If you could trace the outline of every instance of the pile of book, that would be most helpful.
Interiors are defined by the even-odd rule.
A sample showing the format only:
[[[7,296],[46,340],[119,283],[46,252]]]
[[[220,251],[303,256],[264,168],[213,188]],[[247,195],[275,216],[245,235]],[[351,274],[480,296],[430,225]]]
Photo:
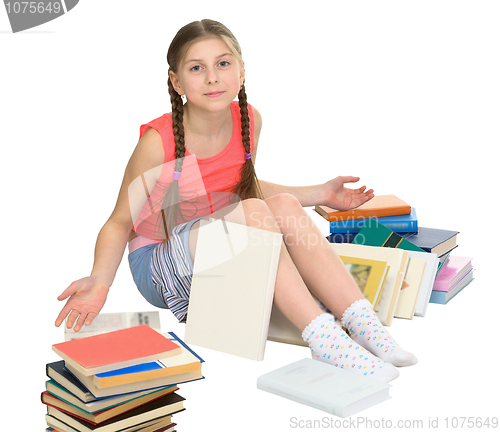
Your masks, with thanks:
[[[323,206],[316,206],[314,210],[330,222],[330,232],[328,239],[352,273],[366,297],[371,301],[379,317],[384,325],[390,325],[394,317],[411,319],[415,316],[425,316],[428,302],[445,304],[473,280],[472,258],[457,256],[451,253],[457,246],[457,231],[419,227],[416,209],[394,195],[383,195],[375,197],[355,210],[339,211]]]
[[[47,406],[46,422],[48,431],[71,432],[75,431],[96,432],[108,432],[121,430],[146,432],[151,431],[164,431],[173,432],[176,424],[172,422],[172,416],[184,410],[184,398],[177,393],[178,384],[203,378],[201,370],[202,359],[173,333],[163,335],[147,325],[141,325],[55,344],[52,348],[63,360],[47,364],[46,368],[49,379],[46,383],[46,390],[41,394],[42,403]]]

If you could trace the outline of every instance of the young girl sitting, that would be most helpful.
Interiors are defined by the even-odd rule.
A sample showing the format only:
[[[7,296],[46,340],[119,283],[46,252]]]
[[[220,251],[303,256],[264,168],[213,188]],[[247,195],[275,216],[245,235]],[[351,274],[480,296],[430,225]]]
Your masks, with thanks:
[[[90,276],[73,282],[57,299],[67,301],[55,322],[58,327],[67,316],[67,326],[77,331],[85,324],[89,325],[102,309],[128,241],[130,267],[139,291],[153,305],[170,309],[181,322],[186,318],[198,229],[201,219],[211,213],[212,217],[282,233],[283,239],[275,287],[274,303],[301,332],[315,359],[386,381],[394,380],[399,374],[395,366],[407,366],[417,363],[415,356],[401,349],[383,327],[339,257],[302,207],[320,204],[343,210],[357,207],[373,197],[373,190],[345,188],[343,184],[359,181],[358,177],[338,177],[319,186],[289,187],[257,180],[254,167],[262,121],[259,112],[248,104],[244,86],[245,72],[239,44],[231,32],[220,23],[204,19],[181,28],[170,45],[167,58],[170,67],[168,81],[172,112],[141,126],[139,142],[128,163],[115,208],[100,232],[96,244],[94,265]],[[240,197],[241,202],[221,199],[217,208],[210,206],[208,211],[186,212],[181,192],[192,179],[192,172],[198,172],[207,195],[219,193]],[[139,224],[133,208],[132,186],[140,179],[146,193],[141,204],[158,207],[148,217],[160,217],[158,226],[144,217]],[[334,314],[324,313],[312,297],[311,292]]]

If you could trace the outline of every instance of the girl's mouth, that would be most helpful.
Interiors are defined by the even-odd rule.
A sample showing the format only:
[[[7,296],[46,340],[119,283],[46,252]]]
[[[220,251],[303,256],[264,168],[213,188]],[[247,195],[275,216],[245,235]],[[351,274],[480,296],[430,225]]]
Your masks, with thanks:
[[[220,96],[225,92],[221,91],[215,91],[213,92],[207,93],[204,95],[211,98],[215,98]]]

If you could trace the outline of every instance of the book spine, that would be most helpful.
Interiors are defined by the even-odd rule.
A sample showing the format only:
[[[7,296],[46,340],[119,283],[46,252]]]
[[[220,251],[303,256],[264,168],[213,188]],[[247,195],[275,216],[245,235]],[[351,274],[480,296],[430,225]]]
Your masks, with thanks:
[[[182,340],[173,332],[168,332],[168,333],[171,337],[170,341],[171,340],[177,342],[180,344],[188,351],[196,357],[198,358],[201,363],[202,363],[205,361],[196,353]]]
[[[330,233],[338,234],[342,234],[349,233],[354,234],[358,233],[362,229],[365,224],[366,220],[361,220],[344,221],[334,222],[330,222]],[[378,220],[375,218],[380,224],[386,227],[392,231],[398,233],[411,233],[418,232],[418,221],[398,221],[390,222]]]

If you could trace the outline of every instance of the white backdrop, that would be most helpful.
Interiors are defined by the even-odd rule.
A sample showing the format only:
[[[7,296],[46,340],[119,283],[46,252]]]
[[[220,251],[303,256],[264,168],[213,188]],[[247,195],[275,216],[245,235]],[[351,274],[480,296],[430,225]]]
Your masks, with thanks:
[[[45,363],[58,360],[50,345],[63,340],[63,330],[53,326],[61,305],[55,298],[74,280],[90,274],[96,235],[112,211],[124,169],[138,139],[140,125],[169,111],[166,51],[178,28],[196,19],[211,18],[225,23],[240,41],[246,66],[246,84],[249,101],[261,111],[264,121],[256,166],[261,179],[289,185],[317,184],[339,175],[357,175],[378,194],[396,194],[417,208],[420,226],[459,230],[457,255],[472,256],[476,280],[446,306],[429,305],[427,317],[395,321],[390,330],[402,346],[416,353],[420,364],[403,370],[391,389],[392,399],[353,418],[355,422],[377,421],[380,428],[396,426],[399,421],[445,426],[445,419],[462,416],[487,418],[498,412],[489,389],[499,386],[497,356],[491,343],[496,340],[498,285],[495,268],[499,204],[495,193],[500,110],[499,5],[494,1],[410,1],[210,2],[145,0],[137,2],[83,0],[62,18],[25,32],[12,35],[6,14],[0,11],[0,116],[3,272],[2,381],[9,408],[22,407],[26,416],[5,415],[3,429],[43,430],[45,409],[39,398],[45,382]],[[195,431],[209,426],[222,431],[281,430],[297,429],[299,421],[331,419],[327,414],[257,390],[255,383],[259,375],[309,355],[306,348],[268,343],[265,361],[257,363],[201,349],[206,380],[181,386],[187,411],[175,417],[179,431]],[[134,286],[125,257],[103,312],[152,310]],[[161,312],[162,329],[184,335],[184,328],[167,312]],[[329,225],[310,212],[325,233]],[[332,429],[326,421],[322,429]]]

